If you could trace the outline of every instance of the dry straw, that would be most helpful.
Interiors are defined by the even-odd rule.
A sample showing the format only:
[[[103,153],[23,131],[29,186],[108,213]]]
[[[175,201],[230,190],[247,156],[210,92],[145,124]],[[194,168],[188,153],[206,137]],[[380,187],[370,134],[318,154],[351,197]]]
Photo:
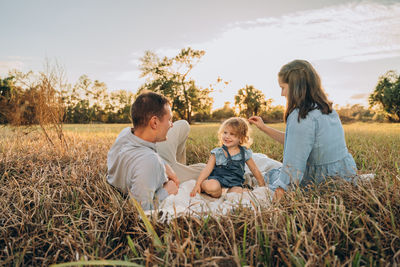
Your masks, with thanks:
[[[357,186],[347,183],[338,183],[333,181],[304,192],[299,190],[286,195],[281,202],[270,207],[255,211],[239,207],[228,216],[220,217],[206,216],[202,219],[189,217],[175,219],[169,224],[162,224],[151,218],[145,221],[129,198],[122,195],[106,182],[106,155],[117,133],[107,133],[107,126],[99,126],[98,132],[84,133],[84,126],[77,127],[83,132],[66,131],[68,149],[49,145],[44,136],[36,132],[26,134],[6,128],[0,128],[0,262],[4,265],[28,265],[35,266],[65,263],[75,265],[102,265],[106,259],[110,265],[126,265],[132,263],[143,265],[176,266],[191,265],[216,265],[223,266],[246,265],[332,266],[349,265],[392,265],[400,262],[400,182],[397,178],[400,174],[399,166],[400,134],[398,126],[383,124],[369,129],[367,124],[345,126],[348,145],[362,172],[377,172],[376,179]],[[188,146],[188,162],[205,161],[210,150],[218,143],[214,136],[218,126],[193,126]],[[282,148],[255,131],[253,150],[281,160]]]

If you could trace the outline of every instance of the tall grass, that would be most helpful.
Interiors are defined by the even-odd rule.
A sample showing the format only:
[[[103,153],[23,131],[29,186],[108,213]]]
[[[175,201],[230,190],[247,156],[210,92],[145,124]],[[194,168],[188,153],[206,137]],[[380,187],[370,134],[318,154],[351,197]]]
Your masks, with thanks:
[[[0,262],[4,265],[48,265],[54,263],[95,260],[110,260],[129,261],[145,265],[210,265],[215,264],[223,266],[242,265],[289,265],[293,266],[312,265],[338,266],[343,265],[392,265],[400,262],[400,124],[368,124],[359,123],[344,125],[348,147],[362,173],[376,173],[375,180],[355,186],[347,183],[329,182],[306,192],[298,190],[287,195],[280,203],[255,211],[239,207],[228,216],[217,217],[209,216],[202,218],[187,217],[175,219],[169,224],[163,224],[150,217],[153,234],[129,199],[123,196],[106,182],[106,160],[107,152],[123,125],[66,125],[66,136],[69,145],[68,149],[50,147],[38,132],[25,133],[21,130],[14,131],[9,128],[0,128]],[[188,163],[203,162],[208,158],[209,152],[217,144],[216,133],[218,125],[193,125],[187,147]],[[282,147],[254,128],[252,151],[264,153],[274,159],[282,160]],[[272,126],[284,130],[283,123]]]

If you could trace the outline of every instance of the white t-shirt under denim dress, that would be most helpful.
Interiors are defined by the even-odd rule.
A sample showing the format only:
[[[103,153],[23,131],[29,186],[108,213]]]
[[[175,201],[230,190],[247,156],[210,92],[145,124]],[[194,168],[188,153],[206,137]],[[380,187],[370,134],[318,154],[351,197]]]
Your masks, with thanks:
[[[283,158],[283,166],[277,169],[273,169],[265,174],[264,179],[271,190],[275,191],[279,186],[286,191],[289,185],[300,185],[302,188],[311,183],[317,184],[323,182],[329,177],[340,177],[348,181],[355,177],[357,168],[353,158],[346,146],[343,128],[339,117],[335,109],[329,114],[323,114],[319,109],[311,110],[305,118],[298,121],[299,109],[294,109],[287,118]]]

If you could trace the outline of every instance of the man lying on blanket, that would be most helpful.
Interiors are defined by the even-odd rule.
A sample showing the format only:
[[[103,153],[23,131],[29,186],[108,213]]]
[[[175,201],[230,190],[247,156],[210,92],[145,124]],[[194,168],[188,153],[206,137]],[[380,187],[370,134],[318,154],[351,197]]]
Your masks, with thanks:
[[[160,201],[164,200],[168,195],[177,194],[179,183],[191,179],[195,179],[203,168],[205,164],[186,165],[185,145],[190,129],[187,121],[178,121],[172,124],[172,114],[169,100],[162,95],[152,92],[146,92],[137,97],[131,108],[131,116],[134,128],[128,127],[122,130],[108,153],[107,162],[108,172],[107,181],[125,194],[129,192],[141,205],[144,210],[154,209]]]

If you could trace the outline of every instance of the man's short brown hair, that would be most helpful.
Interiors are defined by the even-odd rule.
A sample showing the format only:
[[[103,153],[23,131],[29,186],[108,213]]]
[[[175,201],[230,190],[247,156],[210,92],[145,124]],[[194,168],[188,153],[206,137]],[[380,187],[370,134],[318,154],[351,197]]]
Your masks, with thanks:
[[[151,92],[146,92],[139,95],[134,102],[131,107],[131,117],[134,127],[142,127],[147,126],[147,124],[153,116],[157,116],[158,118],[162,118],[166,114],[165,105],[170,103],[168,99],[164,96],[160,94],[149,91]]]

